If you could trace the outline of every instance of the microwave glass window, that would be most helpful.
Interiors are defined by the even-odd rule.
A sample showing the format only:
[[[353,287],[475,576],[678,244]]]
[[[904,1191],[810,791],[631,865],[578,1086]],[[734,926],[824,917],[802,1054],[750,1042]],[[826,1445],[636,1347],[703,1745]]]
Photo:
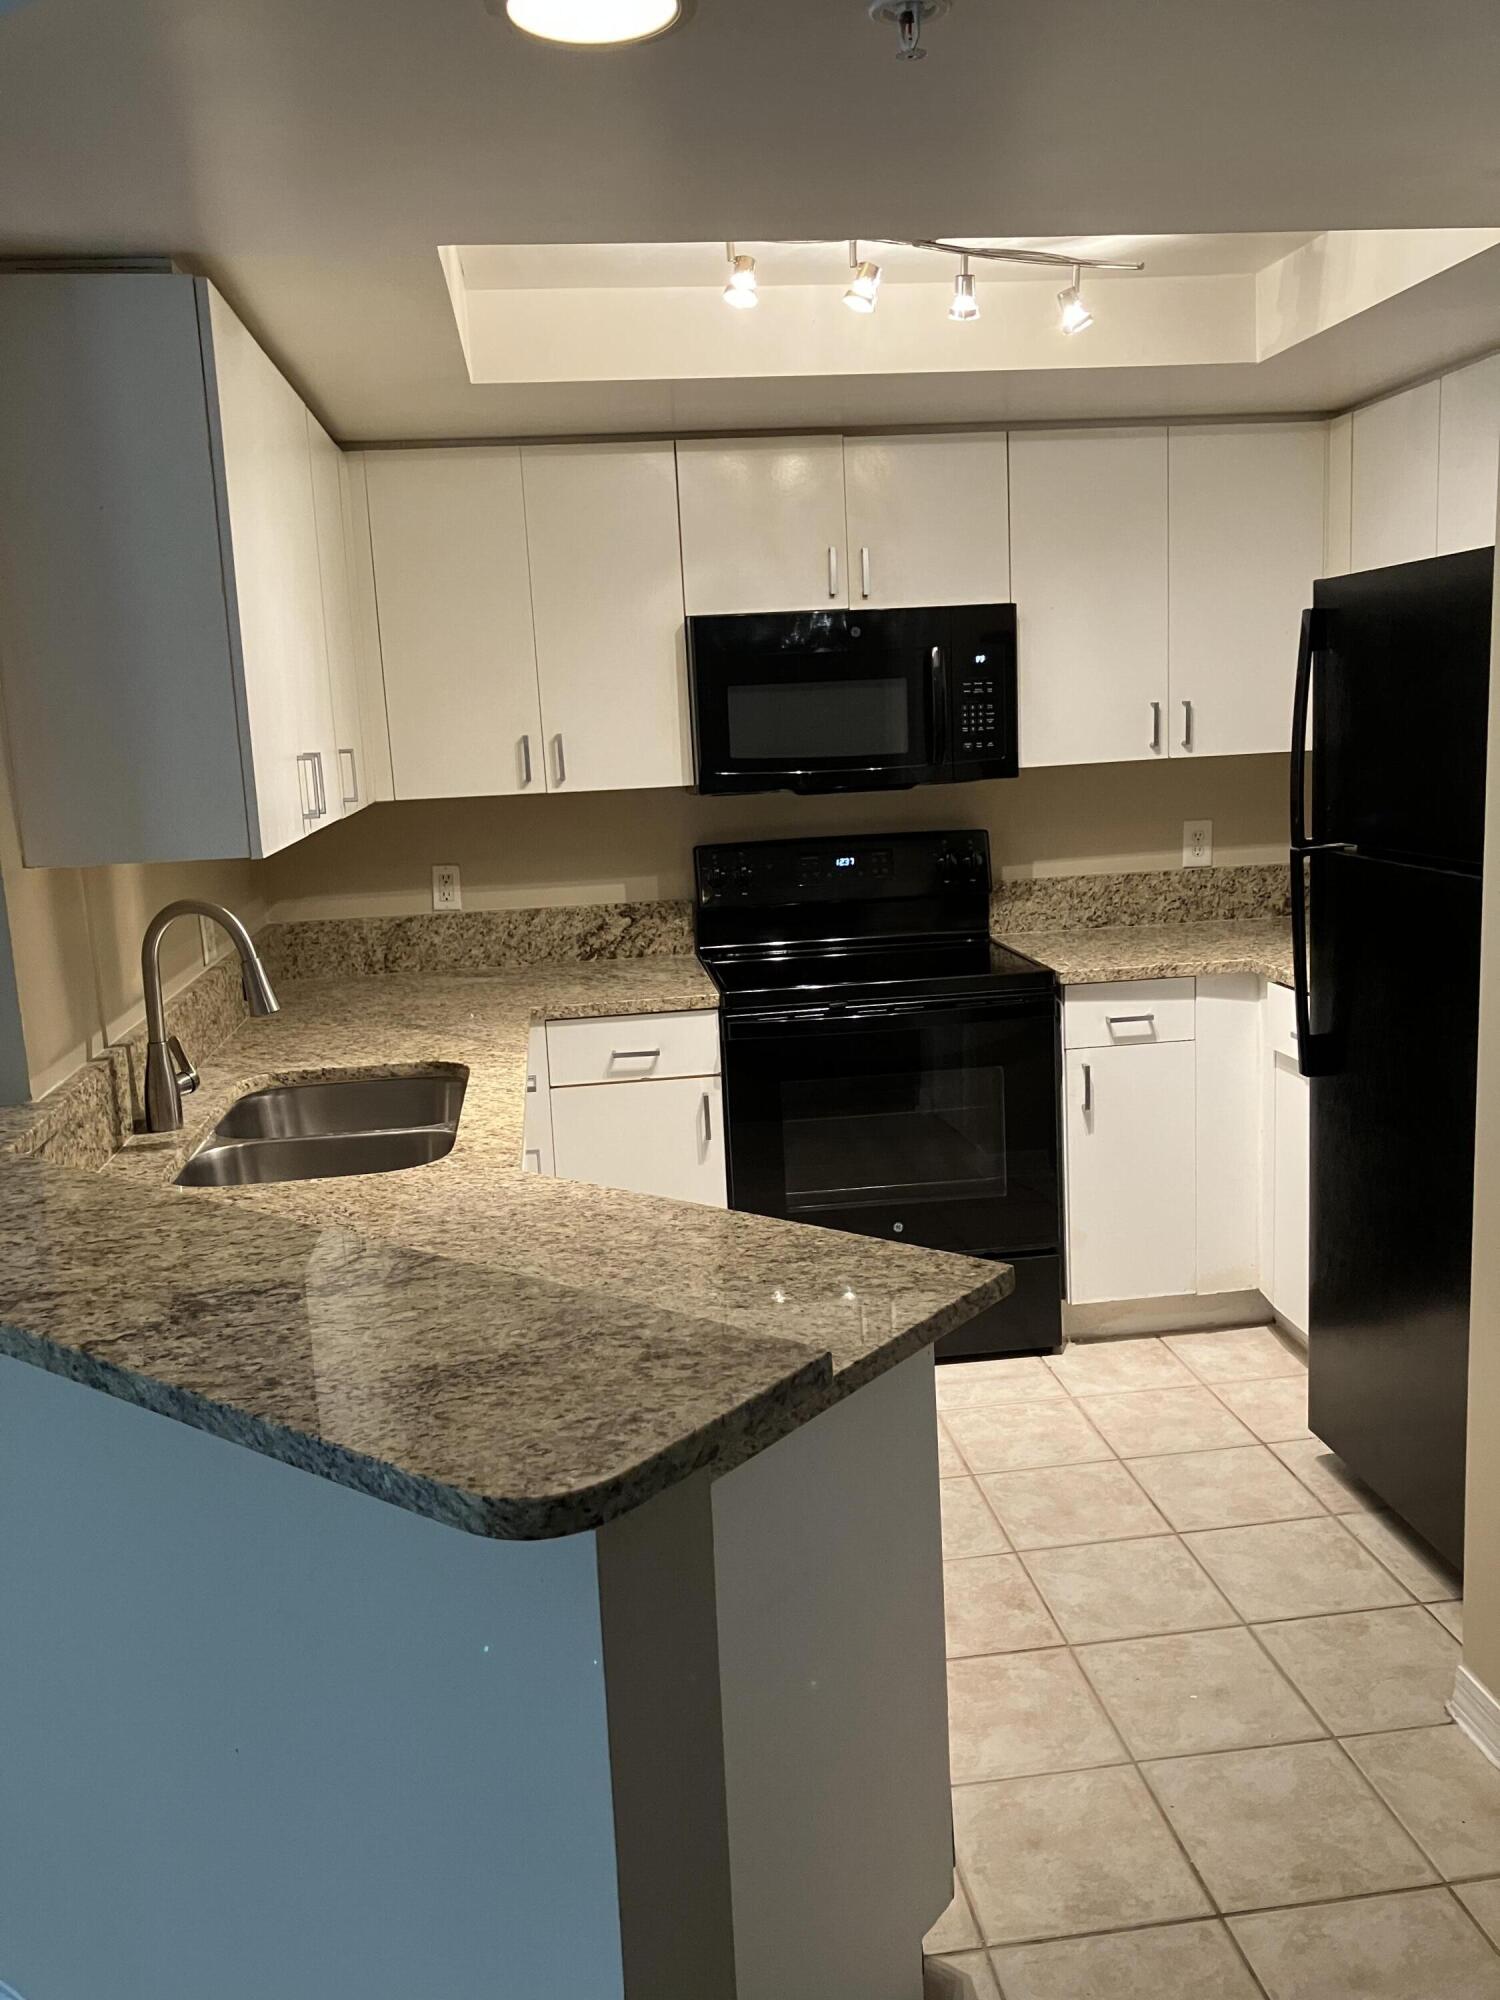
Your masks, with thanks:
[[[879,678],[732,684],[727,691],[729,755],[735,761],[763,762],[790,769],[814,761],[910,756],[911,751],[907,684],[904,678]]]

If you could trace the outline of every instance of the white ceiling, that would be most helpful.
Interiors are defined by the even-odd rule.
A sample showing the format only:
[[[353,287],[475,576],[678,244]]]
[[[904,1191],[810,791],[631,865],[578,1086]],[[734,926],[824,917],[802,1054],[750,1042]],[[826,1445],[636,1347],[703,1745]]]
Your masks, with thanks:
[[[439,244],[712,243],[729,236],[839,239],[857,228],[913,236],[1022,232],[1067,246],[1111,232],[1294,237],[1336,228],[1488,226],[1500,219],[1500,6],[1487,0],[1269,0],[1235,8],[1210,0],[964,0],[929,31],[929,59],[902,65],[860,0],[701,0],[682,31],[633,50],[579,53],[527,41],[470,0],[29,0],[0,15],[0,249],[172,251],[216,278],[341,437],[451,436],[770,423],[970,420],[962,382],[779,383],[772,398],[735,384],[471,385],[435,253]],[[1500,340],[1500,287],[1482,258],[1428,286],[1420,325],[1386,328],[1376,312],[1249,369],[1165,370],[1015,371],[983,412],[997,418],[1186,410],[1329,407]]]

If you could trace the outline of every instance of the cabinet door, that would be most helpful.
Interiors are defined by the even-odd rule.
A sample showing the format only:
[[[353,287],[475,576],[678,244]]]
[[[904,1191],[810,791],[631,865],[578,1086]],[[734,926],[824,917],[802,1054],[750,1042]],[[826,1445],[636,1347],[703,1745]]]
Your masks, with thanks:
[[[306,407],[217,293],[208,291],[215,389],[258,822],[258,852],[266,856],[302,837],[323,819],[336,787],[333,727]]]
[[[366,453],[366,478],[395,795],[397,799],[511,794],[545,787],[519,450],[511,446]]]
[[[390,801],[394,796],[379,625],[372,556],[364,453],[342,452],[340,470],[344,503],[347,559],[359,694],[360,732],[365,754],[361,788],[371,801]]]
[[[1262,1064],[1262,983],[1257,975],[1232,974],[1198,978],[1195,986],[1195,1075],[1196,1287],[1202,1294],[1253,1289],[1259,1284],[1260,1158]]]
[[[848,591],[850,604],[891,607],[1002,603],[1010,599],[1009,508],[1007,440],[1004,434],[846,439],[844,453],[848,532]]]
[[[1181,1042],[1069,1052],[1066,1058],[1068,1298],[1075,1303],[1187,1294],[1196,1291],[1195,1119],[1194,1044]]]
[[[1353,416],[1351,526],[1351,565],[1357,571],[1426,558],[1437,553],[1440,384],[1433,380],[1358,410]]]
[[[844,555],[846,540],[843,442],[839,437],[683,442],[676,446],[685,604],[689,615],[819,609],[849,604]]]
[[[550,1095],[556,1173],[561,1177],[640,1193],[727,1207],[721,1084],[718,1076],[620,1084],[587,1085],[556,1089]]]
[[[1020,763],[1029,766],[1149,759],[1167,754],[1168,645],[1167,620],[1167,435],[1164,429],[1012,433],[1010,441],[1012,584],[1018,619]]]
[[[1288,740],[1301,611],[1312,602],[1313,581],[1323,572],[1327,439],[1322,423],[1173,427],[1169,455],[1170,531],[1170,755],[1218,755],[1284,751]]]
[[[1273,1153],[1272,1263],[1269,1299],[1276,1313],[1304,1333],[1308,1330],[1309,1273],[1309,1192],[1310,1084],[1300,1074],[1294,1059],[1279,1051],[1273,1055],[1274,1072],[1272,1081]]]
[[[1440,383],[1440,415],[1437,552],[1443,554],[1487,545],[1495,541],[1497,485],[1500,474],[1500,357],[1499,353],[1443,376]]]
[[[555,791],[687,786],[694,782],[686,683],[685,638],[674,447],[661,444],[524,448],[522,460],[542,724],[548,748],[548,788]]]
[[[329,816],[346,818],[369,801],[368,773],[361,726],[359,673],[348,565],[345,492],[341,452],[309,411],[307,417],[334,742],[333,762],[327,785]]]

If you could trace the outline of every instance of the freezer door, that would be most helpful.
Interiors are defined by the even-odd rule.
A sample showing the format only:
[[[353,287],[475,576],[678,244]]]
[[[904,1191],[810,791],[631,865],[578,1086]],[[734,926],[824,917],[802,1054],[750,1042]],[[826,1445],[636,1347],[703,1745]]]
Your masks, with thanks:
[[[1481,882],[1475,877],[1332,852],[1309,857],[1312,1000],[1329,1055],[1311,1082],[1310,1425],[1364,1482],[1454,1566],[1462,1559]]]
[[[1320,581],[1315,587],[1316,637],[1312,677],[1311,839],[1350,844],[1373,853],[1479,868],[1483,841],[1487,712],[1494,554],[1489,548]]]

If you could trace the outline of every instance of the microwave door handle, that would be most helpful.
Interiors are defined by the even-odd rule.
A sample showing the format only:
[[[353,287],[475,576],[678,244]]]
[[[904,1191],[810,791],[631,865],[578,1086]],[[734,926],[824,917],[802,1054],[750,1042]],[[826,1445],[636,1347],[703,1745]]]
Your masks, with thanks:
[[[943,647],[934,645],[930,650],[931,762],[934,768],[940,769],[947,763],[948,703],[946,667]]]

